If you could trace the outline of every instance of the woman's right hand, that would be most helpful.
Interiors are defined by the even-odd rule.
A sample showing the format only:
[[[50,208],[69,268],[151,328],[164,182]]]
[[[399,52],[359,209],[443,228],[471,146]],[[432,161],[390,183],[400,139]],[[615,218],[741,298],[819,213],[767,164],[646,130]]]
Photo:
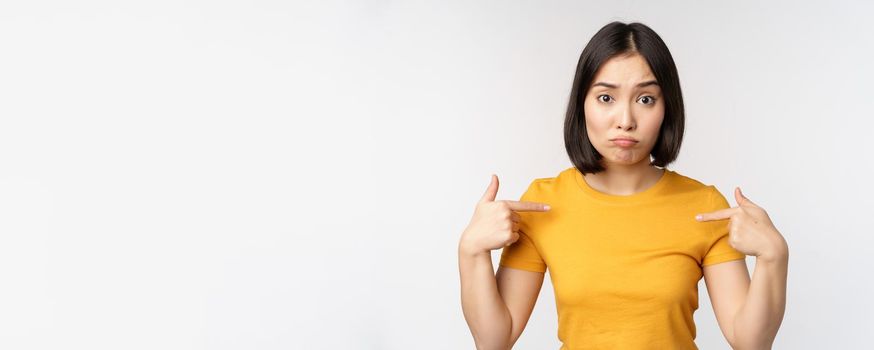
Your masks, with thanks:
[[[462,235],[459,245],[461,251],[471,255],[485,253],[508,246],[519,239],[519,225],[520,217],[517,212],[525,211],[544,212],[550,209],[548,204],[524,201],[502,200],[495,200],[499,185],[497,176],[493,174],[488,188],[477,204],[472,218]]]

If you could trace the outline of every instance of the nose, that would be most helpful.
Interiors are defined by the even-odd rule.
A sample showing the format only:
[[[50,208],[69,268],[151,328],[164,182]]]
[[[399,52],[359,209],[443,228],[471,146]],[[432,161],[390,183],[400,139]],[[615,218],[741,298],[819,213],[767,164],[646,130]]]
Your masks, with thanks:
[[[636,126],[636,122],[633,116],[631,106],[625,105],[623,109],[619,111],[617,119],[617,128],[627,131],[633,130]]]

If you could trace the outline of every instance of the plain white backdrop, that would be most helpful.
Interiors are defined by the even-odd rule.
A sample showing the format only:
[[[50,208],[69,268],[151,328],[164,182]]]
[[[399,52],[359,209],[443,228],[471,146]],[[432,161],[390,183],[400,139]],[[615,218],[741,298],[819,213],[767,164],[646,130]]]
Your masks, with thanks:
[[[734,207],[733,186],[766,209],[790,246],[787,310],[775,349],[863,348],[871,345],[874,283],[871,278],[874,147],[872,5],[859,2],[663,2],[375,1],[369,2],[195,1],[5,1],[0,4],[0,349],[473,349],[473,342],[461,311],[456,250],[459,237],[494,172],[500,177],[499,199],[517,199],[533,178],[550,177],[571,165],[563,147],[562,125],[574,69],[582,48],[598,29],[612,20],[645,22],[663,37],[677,63],[686,104],[687,130],[679,160],[667,167],[720,189]],[[557,349],[555,302],[548,278],[517,349]],[[729,349],[716,324],[702,279],[696,341],[702,349]]]

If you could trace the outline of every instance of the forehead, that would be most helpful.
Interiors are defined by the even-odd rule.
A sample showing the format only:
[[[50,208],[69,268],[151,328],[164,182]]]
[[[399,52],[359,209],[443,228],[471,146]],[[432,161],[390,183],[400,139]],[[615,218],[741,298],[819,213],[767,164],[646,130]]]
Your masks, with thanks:
[[[640,54],[634,54],[630,56],[623,55],[612,57],[603,63],[596,73],[592,82],[593,84],[600,81],[613,83],[617,83],[625,87],[635,83],[650,80],[655,80],[655,77],[645,59]]]

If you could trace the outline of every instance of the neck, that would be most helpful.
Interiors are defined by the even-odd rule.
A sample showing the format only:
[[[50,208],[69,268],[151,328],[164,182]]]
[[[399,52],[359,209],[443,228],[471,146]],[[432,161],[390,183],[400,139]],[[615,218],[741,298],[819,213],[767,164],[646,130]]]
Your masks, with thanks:
[[[630,195],[641,192],[649,188],[659,181],[665,170],[657,168],[649,164],[649,158],[634,164],[621,164],[611,163],[605,164],[605,171],[594,174],[585,174],[584,177],[589,186],[601,192],[614,195]]]

